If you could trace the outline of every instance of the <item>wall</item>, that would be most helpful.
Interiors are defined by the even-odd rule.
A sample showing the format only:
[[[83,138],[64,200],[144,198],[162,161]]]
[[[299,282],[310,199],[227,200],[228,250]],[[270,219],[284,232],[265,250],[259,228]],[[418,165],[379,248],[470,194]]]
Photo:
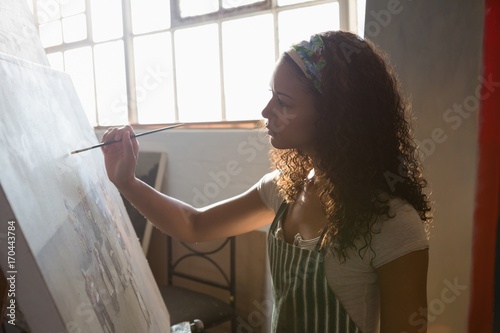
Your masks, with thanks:
[[[472,223],[473,219],[477,153],[477,120],[480,97],[476,89],[484,79],[481,75],[481,52],[484,9],[481,1],[448,0],[434,1],[395,1],[377,0],[368,2],[366,12],[365,37],[375,42],[388,53],[401,81],[405,93],[411,97],[416,119],[416,132],[423,154],[425,174],[429,181],[435,208],[435,220],[430,241],[430,267],[428,276],[429,332],[466,332],[469,296]],[[489,88],[494,89],[499,85],[490,83]]]
[[[266,172],[270,170],[267,156],[269,147],[268,140],[265,135],[257,130],[228,129],[216,130],[175,129],[171,131],[143,137],[140,141],[141,149],[167,152],[168,158],[167,173],[163,186],[165,192],[175,194],[176,198],[187,202],[199,207],[227,198],[233,195],[238,194],[252,186]]]

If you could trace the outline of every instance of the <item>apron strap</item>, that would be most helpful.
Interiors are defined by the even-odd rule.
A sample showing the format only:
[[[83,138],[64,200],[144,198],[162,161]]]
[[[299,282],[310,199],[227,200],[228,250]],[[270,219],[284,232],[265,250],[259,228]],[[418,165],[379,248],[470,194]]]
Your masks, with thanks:
[[[281,220],[285,213],[287,209],[288,205],[285,201],[283,201],[280,206],[271,225],[270,230],[274,237],[274,235],[275,231],[280,220]]]

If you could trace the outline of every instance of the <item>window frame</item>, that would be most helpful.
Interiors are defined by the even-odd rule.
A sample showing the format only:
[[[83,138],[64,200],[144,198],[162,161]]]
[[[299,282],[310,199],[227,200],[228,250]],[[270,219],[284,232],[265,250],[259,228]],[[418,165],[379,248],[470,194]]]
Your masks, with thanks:
[[[92,53],[96,45],[123,40],[127,99],[128,122],[136,128],[144,129],[155,128],[166,124],[140,124],[139,121],[136,95],[137,91],[136,86],[134,51],[133,39],[137,37],[146,36],[164,32],[171,32],[171,46],[173,66],[174,104],[175,119],[179,120],[179,114],[177,98],[177,79],[175,65],[175,31],[182,29],[216,23],[218,28],[219,40],[222,41],[222,23],[229,20],[240,19],[269,13],[273,15],[274,28],[275,60],[279,59],[278,26],[278,12],[338,2],[340,30],[357,31],[357,23],[356,0],[318,0],[282,6],[277,5],[277,0],[267,0],[257,3],[234,8],[222,8],[222,0],[219,0],[219,10],[216,12],[195,16],[181,18],[178,0],[170,0],[170,28],[134,34],[132,23],[132,11],[131,0],[121,0],[123,33],[122,37],[97,42],[93,41],[92,34],[91,7],[90,0],[84,0],[87,32],[87,38],[79,41],[61,44],[44,48],[47,54],[58,52],[64,53],[69,50],[82,47],[91,47]],[[259,120],[231,121],[226,120],[226,110],[224,92],[224,80],[223,45],[219,42],[221,105],[221,120],[212,122],[190,122],[184,127],[189,128],[253,128],[258,126]],[[96,129],[109,127],[99,123],[99,111],[96,97],[95,104]],[[37,0],[31,0],[33,4],[33,10],[35,25],[39,27]],[[95,78],[95,60],[92,64]],[[94,90],[96,90],[96,85],[94,80]],[[62,0],[53,0],[57,2]]]

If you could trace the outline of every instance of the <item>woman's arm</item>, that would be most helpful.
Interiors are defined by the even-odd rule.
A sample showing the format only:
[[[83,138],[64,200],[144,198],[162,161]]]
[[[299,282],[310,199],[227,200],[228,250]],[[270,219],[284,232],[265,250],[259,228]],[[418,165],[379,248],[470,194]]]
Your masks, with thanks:
[[[138,145],[136,140],[129,137],[134,133],[130,125],[120,129],[111,129],[103,136],[103,141],[120,140],[123,142],[103,147],[108,176],[122,194],[150,221],[161,230],[175,238],[188,242],[195,242],[231,236],[244,233],[258,228],[267,224],[272,220],[274,214],[262,201],[255,187],[240,195],[201,209],[194,208],[190,205],[163,194],[157,191],[135,177],[135,166],[137,162]]]
[[[428,249],[411,252],[377,268],[380,290],[381,317],[380,330],[381,333],[399,333],[403,332],[412,333],[422,333],[426,332],[427,322],[427,292],[426,287],[427,283],[428,253]]]

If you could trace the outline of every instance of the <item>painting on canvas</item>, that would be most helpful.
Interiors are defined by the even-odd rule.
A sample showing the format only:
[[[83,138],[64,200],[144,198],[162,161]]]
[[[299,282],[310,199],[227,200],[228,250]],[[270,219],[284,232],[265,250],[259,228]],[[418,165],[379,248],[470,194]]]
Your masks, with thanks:
[[[27,243],[33,258],[67,331],[72,332],[167,332],[170,328],[168,314],[119,194],[107,178],[101,150],[97,149],[70,156],[70,151],[99,143],[87,120],[69,76],[44,66],[0,54],[0,184],[14,214],[17,226]],[[30,297],[37,297],[36,290]],[[36,327],[30,327],[36,333]]]

